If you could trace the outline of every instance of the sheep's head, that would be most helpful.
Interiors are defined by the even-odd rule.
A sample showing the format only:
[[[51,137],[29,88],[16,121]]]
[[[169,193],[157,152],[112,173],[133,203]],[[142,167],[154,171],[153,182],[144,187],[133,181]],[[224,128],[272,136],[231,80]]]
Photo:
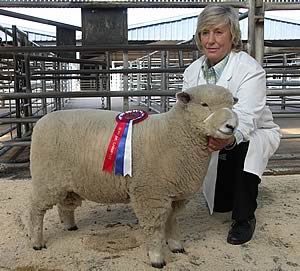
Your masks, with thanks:
[[[238,125],[238,119],[236,113],[232,111],[233,106],[236,101],[229,90],[220,86],[212,85],[199,85],[199,86],[191,88],[177,94],[177,106],[181,107],[186,115],[186,121],[188,121],[192,129],[198,133],[217,138],[228,138],[233,135],[234,132]]]

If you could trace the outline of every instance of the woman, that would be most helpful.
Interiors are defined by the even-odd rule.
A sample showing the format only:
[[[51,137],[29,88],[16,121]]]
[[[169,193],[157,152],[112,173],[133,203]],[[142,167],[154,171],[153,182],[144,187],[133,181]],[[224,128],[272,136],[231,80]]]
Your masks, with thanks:
[[[280,129],[273,121],[272,113],[266,105],[266,77],[263,69],[256,60],[241,50],[242,45],[241,41],[238,14],[234,8],[226,6],[209,5],[199,14],[195,38],[198,47],[204,55],[190,65],[185,71],[183,89],[202,84],[216,84],[228,88],[238,100],[234,107],[234,111],[238,114],[239,120],[238,129],[233,137],[227,140],[208,138],[208,150],[212,155],[207,175],[203,184],[203,192],[211,212],[227,212],[232,211],[233,222],[227,238],[228,243],[236,245],[242,244],[252,239],[256,224],[255,213],[257,206],[258,185],[270,157],[278,148],[280,141]]]

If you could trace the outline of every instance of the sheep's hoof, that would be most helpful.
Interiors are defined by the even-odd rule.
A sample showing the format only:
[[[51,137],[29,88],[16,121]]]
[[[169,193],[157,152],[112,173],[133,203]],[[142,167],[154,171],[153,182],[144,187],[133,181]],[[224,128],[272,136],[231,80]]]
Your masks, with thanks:
[[[152,267],[162,269],[166,264],[166,263],[164,260],[163,262],[155,263],[151,263]]]
[[[74,231],[78,230],[78,228],[75,224],[75,226],[73,226],[67,229],[69,231]]]
[[[185,251],[181,241],[174,239],[169,239],[167,242],[168,246],[172,253],[185,253]]]
[[[175,249],[171,250],[173,254],[174,253],[185,253],[185,249],[183,248],[179,248],[181,249]]]
[[[43,245],[34,245],[33,248],[35,250],[39,250],[46,249],[47,248],[45,244]]]

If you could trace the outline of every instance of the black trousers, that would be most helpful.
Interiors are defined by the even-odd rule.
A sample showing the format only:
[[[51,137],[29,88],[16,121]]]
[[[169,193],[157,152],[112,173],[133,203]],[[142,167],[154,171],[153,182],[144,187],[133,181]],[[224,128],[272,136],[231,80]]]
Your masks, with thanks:
[[[218,168],[215,193],[214,208],[214,212],[227,212],[232,211],[232,219],[239,221],[253,218],[257,205],[258,185],[260,182],[260,178],[254,174],[243,171],[245,157],[247,153],[249,142],[242,142],[233,149],[231,150],[221,150],[219,154]]]

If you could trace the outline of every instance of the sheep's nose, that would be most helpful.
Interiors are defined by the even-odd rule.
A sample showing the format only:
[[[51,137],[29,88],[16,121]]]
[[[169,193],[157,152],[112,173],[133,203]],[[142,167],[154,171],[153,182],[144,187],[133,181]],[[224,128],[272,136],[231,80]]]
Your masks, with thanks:
[[[231,129],[229,130],[234,131],[235,127],[233,125],[227,124],[226,123],[226,128]]]

